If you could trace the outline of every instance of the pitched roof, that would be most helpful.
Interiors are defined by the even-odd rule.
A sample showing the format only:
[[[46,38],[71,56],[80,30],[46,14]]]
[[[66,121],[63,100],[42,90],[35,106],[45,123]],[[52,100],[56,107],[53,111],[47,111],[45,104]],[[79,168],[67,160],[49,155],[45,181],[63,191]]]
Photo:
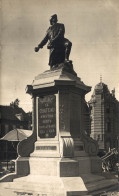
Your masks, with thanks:
[[[27,121],[28,120],[28,116],[24,111],[23,109],[18,107],[6,106],[0,105],[0,107],[1,119],[12,120],[18,120],[19,122],[19,120],[16,116],[16,114],[22,114],[23,115],[23,119]]]

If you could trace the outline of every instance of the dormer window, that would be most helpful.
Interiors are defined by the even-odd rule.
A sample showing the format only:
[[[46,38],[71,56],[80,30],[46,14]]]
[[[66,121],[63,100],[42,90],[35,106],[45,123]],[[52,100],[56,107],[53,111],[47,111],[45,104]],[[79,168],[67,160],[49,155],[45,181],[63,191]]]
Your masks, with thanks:
[[[23,117],[22,113],[20,114],[16,114],[16,117],[21,121],[23,121]]]
[[[108,113],[110,113],[110,108],[107,108],[106,111]]]

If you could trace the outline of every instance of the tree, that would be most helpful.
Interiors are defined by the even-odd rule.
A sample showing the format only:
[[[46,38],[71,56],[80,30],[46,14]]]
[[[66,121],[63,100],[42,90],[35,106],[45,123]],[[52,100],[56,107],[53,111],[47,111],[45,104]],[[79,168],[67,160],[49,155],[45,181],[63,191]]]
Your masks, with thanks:
[[[16,106],[18,109],[20,100],[18,98],[16,99],[15,100],[15,101],[10,103],[10,106],[15,108]]]

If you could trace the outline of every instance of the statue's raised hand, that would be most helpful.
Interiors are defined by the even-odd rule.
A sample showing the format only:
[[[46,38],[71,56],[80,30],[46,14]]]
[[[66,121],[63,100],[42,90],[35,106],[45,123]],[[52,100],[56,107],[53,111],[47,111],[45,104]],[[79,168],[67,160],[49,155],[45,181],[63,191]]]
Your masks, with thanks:
[[[35,49],[35,52],[37,52],[39,51],[39,47],[35,47],[34,51]]]

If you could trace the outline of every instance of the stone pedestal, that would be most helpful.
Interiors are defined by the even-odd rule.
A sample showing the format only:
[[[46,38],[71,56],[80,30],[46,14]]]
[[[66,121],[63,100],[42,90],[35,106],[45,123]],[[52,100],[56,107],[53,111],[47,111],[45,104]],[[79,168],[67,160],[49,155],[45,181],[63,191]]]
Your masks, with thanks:
[[[19,144],[18,149],[19,157],[16,164],[16,174],[12,175],[11,180],[14,179],[13,184],[9,185],[15,194],[22,194],[24,190],[26,195],[59,196],[72,196],[85,195],[91,192],[97,191],[101,180],[105,179],[101,176],[97,176],[96,174],[101,174],[101,160],[97,157],[98,147],[96,141],[89,137],[90,133],[89,112],[85,100],[85,94],[90,91],[91,87],[85,85],[76,75],[74,71],[70,72],[66,71],[62,68],[52,71],[47,71],[42,74],[39,74],[35,79],[32,84],[27,86],[27,93],[32,94],[33,104],[33,133],[30,137]],[[96,187],[92,189],[92,185],[87,184],[87,177],[91,183],[97,182]],[[8,177],[6,177],[1,181],[7,181]],[[111,183],[107,183],[107,187]],[[14,183],[15,188],[12,187]]]

